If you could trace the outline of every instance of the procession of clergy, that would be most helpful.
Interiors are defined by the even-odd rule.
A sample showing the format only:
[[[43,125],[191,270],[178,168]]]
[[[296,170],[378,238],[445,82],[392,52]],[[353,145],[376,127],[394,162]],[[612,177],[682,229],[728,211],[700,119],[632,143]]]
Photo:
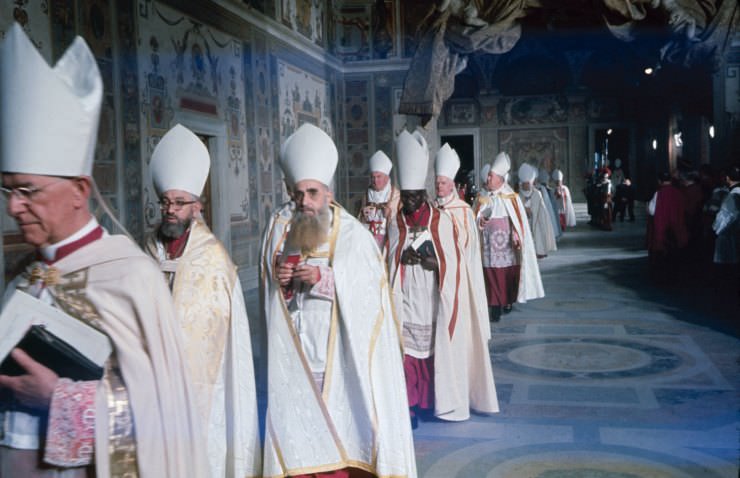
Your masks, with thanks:
[[[426,182],[430,158],[428,146],[420,132],[402,132],[394,143],[399,190],[390,184],[391,160],[380,151],[370,159],[371,185],[357,219],[334,201],[330,187],[339,157],[333,140],[319,128],[304,123],[282,144],[279,160],[291,198],[270,217],[261,246],[262,313],[267,335],[267,410],[262,434],[259,422],[248,318],[236,269],[226,250],[201,219],[201,195],[211,166],[208,151],[196,135],[180,124],[172,128],[155,147],[149,164],[163,219],[141,250],[130,238],[105,231],[90,212],[88,200],[97,194],[92,171],[103,86],[96,62],[84,41],[79,37],[51,69],[17,24],[6,33],[0,58],[0,160],[6,209],[37,254],[7,288],[6,299],[19,289],[107,334],[113,349],[100,380],[76,381],[60,377],[18,348],[10,353],[26,374],[0,377],[0,477],[248,477],[253,476],[416,477],[412,429],[419,419],[462,421],[472,413],[496,413],[498,406],[489,352],[490,324],[515,303],[545,296],[536,260],[555,248],[555,237],[575,222],[570,196],[559,171],[552,172],[556,188],[533,187],[535,169],[525,164],[519,170],[519,195],[506,182],[512,162],[504,152],[482,170],[485,188],[472,207],[457,197],[454,180],[461,161],[447,144],[435,154],[435,200],[427,197]]]

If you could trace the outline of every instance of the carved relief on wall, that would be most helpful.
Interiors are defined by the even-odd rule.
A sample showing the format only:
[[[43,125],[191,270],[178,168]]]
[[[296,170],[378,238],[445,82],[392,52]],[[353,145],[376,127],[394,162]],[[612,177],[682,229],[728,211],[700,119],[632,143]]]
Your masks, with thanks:
[[[326,81],[299,68],[282,61],[277,60],[278,76],[280,123],[280,144],[302,124],[308,122],[320,127],[333,137],[333,131],[330,113],[331,109],[328,104],[329,94],[328,85]]]
[[[326,2],[318,0],[281,0],[281,18],[283,23],[313,42],[318,45],[322,45],[324,40],[324,30],[325,6]]]
[[[567,172],[568,134],[568,128],[550,128],[517,130],[499,131],[499,150],[508,152],[512,161],[511,170],[514,174],[522,163],[526,162],[540,169],[545,169],[549,172],[557,168]]]
[[[499,124],[504,125],[513,125],[536,124],[559,123],[568,121],[568,113],[569,105],[566,97],[558,96],[538,96],[536,97],[507,97],[500,100],[498,106],[498,114]]]

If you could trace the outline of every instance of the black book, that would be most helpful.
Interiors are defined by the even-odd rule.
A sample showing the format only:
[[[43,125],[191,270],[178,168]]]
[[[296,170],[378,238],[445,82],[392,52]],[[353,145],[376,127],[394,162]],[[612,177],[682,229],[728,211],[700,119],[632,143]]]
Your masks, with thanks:
[[[9,355],[14,348],[20,348],[38,362],[54,371],[58,376],[78,380],[96,380],[102,377],[105,362],[112,351],[110,341],[106,335],[78,319],[21,291],[15,291],[4,308],[0,320],[0,374],[13,376],[25,374],[25,370]]]
[[[96,380],[101,378],[103,374],[103,367],[96,364],[66,342],[48,331],[44,325],[32,325],[21,340],[14,346],[23,350],[35,360],[55,372],[58,376],[78,380]],[[0,374],[14,376],[26,374],[24,370],[9,354],[0,365]]]

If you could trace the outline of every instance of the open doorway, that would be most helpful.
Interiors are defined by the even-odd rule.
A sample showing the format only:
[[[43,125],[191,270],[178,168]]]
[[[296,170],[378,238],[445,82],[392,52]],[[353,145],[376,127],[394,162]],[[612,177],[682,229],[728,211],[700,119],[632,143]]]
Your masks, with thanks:
[[[615,160],[620,159],[621,167],[627,177],[629,177],[629,161],[628,161],[630,149],[630,133],[627,128],[605,127],[593,130],[594,150],[595,152],[591,169],[594,170],[604,167],[608,167],[611,171],[615,169]]]

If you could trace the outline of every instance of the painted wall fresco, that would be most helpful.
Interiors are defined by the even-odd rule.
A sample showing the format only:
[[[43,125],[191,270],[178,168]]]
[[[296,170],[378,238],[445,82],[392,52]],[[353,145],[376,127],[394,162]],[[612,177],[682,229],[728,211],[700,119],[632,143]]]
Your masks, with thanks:
[[[499,131],[498,140],[500,150],[508,152],[512,162],[512,185],[516,180],[516,173],[520,165],[525,162],[537,167],[549,171],[555,169],[568,170],[568,129],[564,127],[527,129]]]
[[[144,160],[142,175],[144,187],[145,221],[147,229],[153,227],[159,220],[148,164],[153,150],[157,143],[173,124],[177,112],[196,117],[199,123],[226,124],[227,150],[224,165],[212,156],[212,179],[215,166],[228,168],[225,180],[228,216],[247,219],[251,211],[247,189],[246,148],[246,131],[244,107],[244,70],[241,42],[215,29],[200,23],[158,2],[139,4],[138,33],[140,49],[139,82],[142,86],[140,94],[142,109],[142,156]]]
[[[46,0],[26,0],[21,2],[15,1],[0,1],[0,39],[4,38],[5,33],[15,21],[20,25],[48,62],[52,62],[52,48],[51,33],[49,25],[49,2]]]
[[[334,40],[334,54],[344,61],[359,61],[371,59],[371,26],[370,5],[341,5],[333,11]]]
[[[327,2],[312,0],[280,0],[281,9],[280,12],[280,20],[284,24],[319,46],[323,46],[325,41],[325,29],[326,15],[325,6]]]
[[[499,124],[503,126],[530,124],[562,123],[568,121],[568,113],[569,103],[566,97],[537,96],[535,97],[505,97],[500,100],[497,107]]]

